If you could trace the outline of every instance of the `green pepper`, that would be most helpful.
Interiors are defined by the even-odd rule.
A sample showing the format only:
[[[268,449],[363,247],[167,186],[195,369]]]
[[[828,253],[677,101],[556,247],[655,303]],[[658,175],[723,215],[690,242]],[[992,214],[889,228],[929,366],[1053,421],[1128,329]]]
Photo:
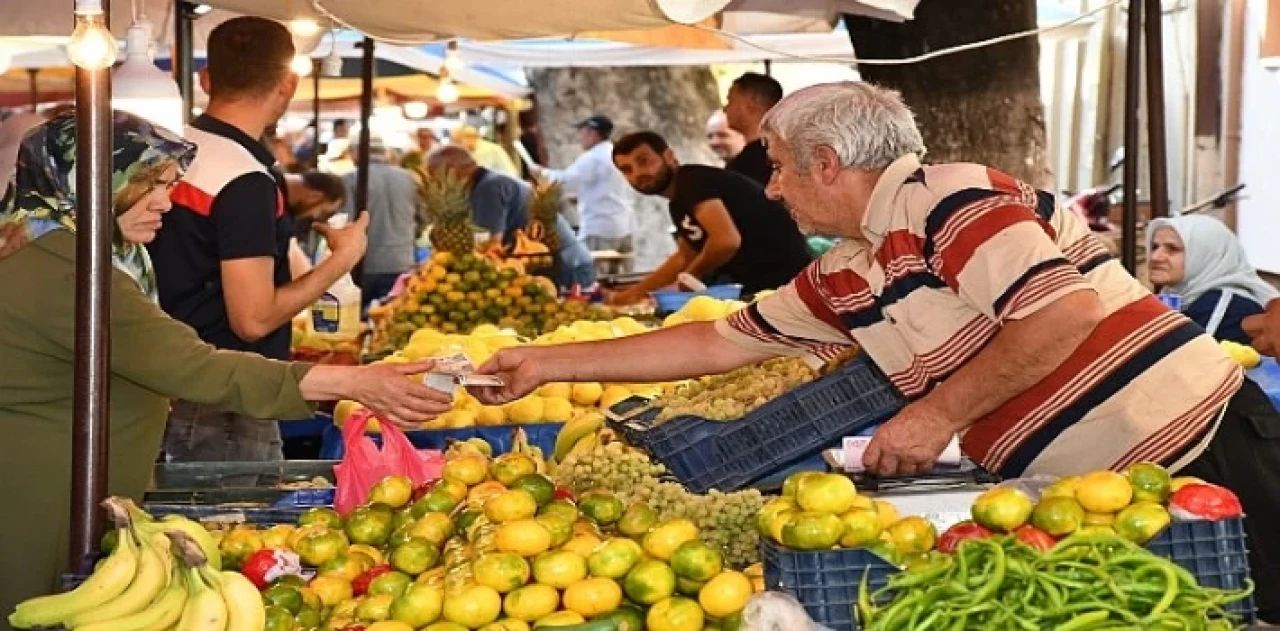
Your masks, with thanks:
[[[1104,610],[1085,612],[1076,616],[1071,620],[1061,625],[1057,626],[1056,631],[1078,631],[1089,627],[1097,623],[1105,621],[1110,618],[1111,612]]]

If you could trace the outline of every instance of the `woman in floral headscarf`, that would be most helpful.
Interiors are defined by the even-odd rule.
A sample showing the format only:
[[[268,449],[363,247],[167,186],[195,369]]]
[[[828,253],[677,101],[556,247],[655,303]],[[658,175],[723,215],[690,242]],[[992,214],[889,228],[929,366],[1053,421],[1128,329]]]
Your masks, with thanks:
[[[115,221],[110,319],[111,344],[109,493],[141,498],[160,447],[171,396],[213,405],[261,418],[300,418],[310,414],[309,400],[357,399],[398,425],[425,419],[449,409],[450,398],[405,377],[431,368],[429,363],[356,367],[316,366],[271,361],[255,355],[217,350],[201,342],[191,329],[167,316],[156,306],[154,274],[143,244],[153,239],[169,207],[168,192],[194,154],[195,146],[130,114],[114,114],[112,199]],[[59,572],[67,566],[71,450],[75,248],[75,113],[64,113],[31,130],[21,144],[14,180],[0,203],[0,395],[0,497],[6,504],[0,528],[0,621],[20,600],[51,590]]]

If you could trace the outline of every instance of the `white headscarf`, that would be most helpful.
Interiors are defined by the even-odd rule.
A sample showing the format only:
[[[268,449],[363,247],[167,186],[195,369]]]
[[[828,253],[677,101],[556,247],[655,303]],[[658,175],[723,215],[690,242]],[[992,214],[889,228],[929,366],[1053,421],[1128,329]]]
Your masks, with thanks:
[[[1230,290],[1248,297],[1261,305],[1280,295],[1279,291],[1262,279],[1250,263],[1236,235],[1220,221],[1210,216],[1191,215],[1173,218],[1152,219],[1147,229],[1147,243],[1149,252],[1156,230],[1168,226],[1180,236],[1184,247],[1184,274],[1181,282],[1163,288],[1162,293],[1180,294],[1184,305],[1189,305],[1206,293],[1213,290]]]

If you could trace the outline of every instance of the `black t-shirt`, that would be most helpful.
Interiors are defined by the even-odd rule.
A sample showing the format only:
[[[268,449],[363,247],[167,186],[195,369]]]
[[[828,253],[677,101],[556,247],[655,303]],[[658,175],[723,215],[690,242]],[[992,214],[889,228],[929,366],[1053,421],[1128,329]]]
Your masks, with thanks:
[[[772,168],[768,157],[766,148],[762,140],[758,139],[745,145],[743,150],[726,165],[726,169],[745,176],[763,187],[767,186],[772,175]]]
[[[296,229],[286,207],[283,177],[275,167],[274,157],[261,143],[223,121],[204,115],[192,122],[194,129],[232,141],[235,145],[211,142],[199,147],[196,161],[172,194],[173,208],[165,217],[162,228],[148,248],[155,267],[161,306],[169,315],[191,326],[203,340],[219,348],[252,352],[274,359],[289,359],[291,331],[288,323],[254,343],[241,339],[232,331],[226,309],[220,267],[221,261],[265,257],[274,259],[274,283],[277,287],[290,283],[289,242]],[[253,160],[247,160],[235,144],[248,151]],[[268,171],[256,170],[254,161]]]
[[[741,237],[741,244],[734,257],[713,274],[714,281],[729,280],[743,285],[744,295],[780,287],[792,280],[813,259],[805,239],[788,213],[780,204],[767,198],[762,187],[737,173],[702,165],[682,165],[676,173],[675,191],[670,203],[670,214],[678,236],[686,240],[695,251],[701,251],[707,239],[707,234],[693,213],[699,203],[718,198],[726,208]]]

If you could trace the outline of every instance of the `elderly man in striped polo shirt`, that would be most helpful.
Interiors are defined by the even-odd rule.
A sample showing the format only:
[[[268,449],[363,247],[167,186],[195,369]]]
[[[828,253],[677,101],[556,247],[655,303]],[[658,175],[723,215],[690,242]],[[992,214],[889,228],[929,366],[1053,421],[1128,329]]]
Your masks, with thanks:
[[[878,431],[863,459],[870,470],[887,476],[928,471],[956,433],[967,455],[1005,478],[1038,474],[1067,475],[1149,461],[1232,488],[1240,495],[1249,517],[1260,608],[1272,615],[1279,605],[1276,577],[1280,570],[1276,523],[1280,523],[1280,416],[1265,396],[1199,327],[1157,300],[1121,267],[1073,214],[1056,210],[1053,197],[998,171],[974,164],[921,165],[925,148],[912,115],[896,94],[861,82],[814,86],[787,97],[766,116],[762,126],[774,172],[767,192],[784,200],[803,231],[846,238],[782,290],[715,324],[694,324],[612,342],[504,350],[481,370],[504,377],[504,388],[477,390],[483,401],[496,402],[522,396],[545,381],[659,381],[715,373],[782,354],[827,357],[856,342],[912,402]]]

